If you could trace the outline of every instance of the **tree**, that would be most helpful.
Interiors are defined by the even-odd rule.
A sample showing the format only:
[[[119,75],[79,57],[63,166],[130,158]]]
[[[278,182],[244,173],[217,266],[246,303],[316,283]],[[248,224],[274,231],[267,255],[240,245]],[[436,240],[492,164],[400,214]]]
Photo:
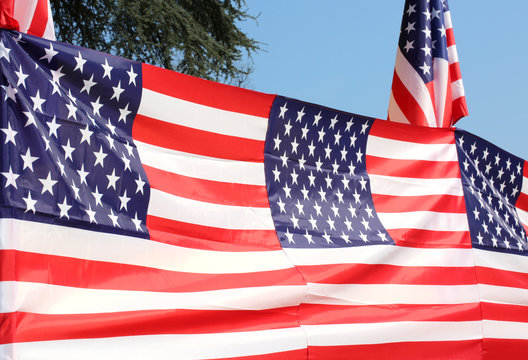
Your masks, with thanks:
[[[136,60],[153,64],[202,78],[231,83],[244,81],[252,70],[244,60],[246,55],[251,59],[251,54],[259,50],[259,43],[242,32],[238,26],[238,22],[257,19],[248,13],[245,0],[51,0],[58,40]]]

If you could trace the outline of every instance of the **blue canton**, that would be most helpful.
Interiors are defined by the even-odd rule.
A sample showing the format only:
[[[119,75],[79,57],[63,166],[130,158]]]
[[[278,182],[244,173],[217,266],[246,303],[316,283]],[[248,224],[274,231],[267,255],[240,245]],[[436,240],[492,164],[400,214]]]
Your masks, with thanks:
[[[528,255],[528,244],[527,237],[516,210],[515,204],[522,188],[523,176],[523,160],[472,134],[456,130],[457,147],[469,225],[473,247],[484,249]]]
[[[447,0],[406,0],[399,41],[399,47],[401,52],[421,77],[425,84],[433,80],[433,58],[442,58],[448,61],[446,30],[444,20],[444,12],[448,11]]]
[[[0,94],[3,98],[0,104],[2,114],[0,131],[2,206],[0,216],[78,227],[94,230],[148,237],[145,224],[148,200],[150,194],[146,176],[131,137],[132,123],[138,108],[141,95],[141,64],[97,52],[13,32],[0,31]]]
[[[318,247],[346,247],[376,244],[395,244],[380,222],[375,210],[371,195],[369,178],[366,172],[365,158],[367,137],[373,123],[372,119],[329,109],[287,98],[276,97],[270,113],[270,123],[267,135],[265,150],[265,170],[267,187],[271,210],[278,236],[283,247],[313,248]]]

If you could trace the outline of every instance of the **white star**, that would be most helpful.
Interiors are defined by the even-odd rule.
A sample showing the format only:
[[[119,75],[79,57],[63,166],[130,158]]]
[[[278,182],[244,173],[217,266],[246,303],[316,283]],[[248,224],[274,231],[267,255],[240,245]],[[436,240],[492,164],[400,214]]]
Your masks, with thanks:
[[[119,201],[121,201],[121,205],[119,206],[119,210],[123,209],[124,208],[126,212],[128,210],[127,205],[130,200],[131,199],[127,196],[126,195],[126,188],[125,191],[123,194],[124,195],[119,196]]]
[[[424,75],[426,74],[430,74],[430,67],[424,60],[424,65],[419,67],[421,69],[422,69]]]
[[[378,232],[377,237],[378,235],[383,242],[387,242],[388,240],[386,236],[386,233],[382,233],[379,229]]]
[[[117,87],[112,87],[113,91],[113,94],[111,98],[109,99],[111,100],[115,98],[116,98],[117,101],[119,101],[121,93],[125,90],[120,86],[120,80]]]
[[[124,171],[128,170],[131,171],[130,162],[132,161],[129,158],[128,159],[124,153],[121,158],[124,164]]]
[[[369,126],[369,124],[368,123],[364,123],[363,125],[362,123],[362,128],[360,132],[360,134],[366,134],[366,131]]]
[[[286,204],[282,201],[280,197],[279,198],[279,202],[278,200],[277,204],[279,207],[279,209],[280,213],[284,213],[286,212],[285,207]]]
[[[310,145],[308,145],[309,152],[309,156],[315,156],[314,152],[316,147],[313,144],[313,140],[312,140]]]
[[[0,61],[3,57],[4,58],[9,62],[10,62],[9,56],[9,52],[12,50],[8,48],[3,44],[3,40],[0,40]]]
[[[361,222],[365,229],[366,230],[370,230],[370,226],[368,221],[364,218],[363,219]]]
[[[364,179],[364,177],[361,177],[361,180],[359,182],[361,186],[361,189],[365,191],[367,190],[366,188],[367,180]]]
[[[320,112],[316,115],[314,115],[314,120],[313,122],[314,126],[318,126],[319,122],[320,121],[322,117],[321,115],[321,111],[318,111]]]
[[[426,9],[426,11],[422,13],[426,16],[426,19],[429,20],[431,19],[431,12],[430,14],[429,9]]]
[[[326,145],[328,146],[324,149],[325,151],[325,159],[330,159],[331,155],[332,148],[331,148],[329,144]]]
[[[291,142],[292,149],[292,153],[297,153],[297,150],[299,143],[296,142],[296,138],[295,137],[293,142]]]
[[[136,195],[139,192],[141,192],[141,194],[144,194],[144,186],[146,183],[147,182],[143,181],[140,174],[138,174],[138,178],[139,179],[135,180],[137,186],[136,191]]]
[[[307,240],[309,244],[312,243],[310,244],[315,244],[315,242],[313,240],[312,235],[308,233],[307,228],[306,231],[305,235],[303,235]]]
[[[332,203],[332,205],[331,209],[334,214],[334,217],[340,217],[339,212],[339,208],[335,206],[335,203]]]
[[[81,93],[84,91],[88,92],[86,93],[89,94],[91,89],[91,88],[97,84],[97,82],[94,82],[93,79],[94,75],[92,74],[90,79],[88,80],[83,80],[84,85],[80,92]]]
[[[336,229],[335,226],[335,221],[330,218],[330,216],[328,216],[328,220],[326,221],[328,224],[330,228],[330,230],[334,230]]]
[[[39,90],[37,90],[37,92],[35,96],[30,96],[33,102],[33,109],[34,111],[39,110],[43,114],[42,105],[46,100],[40,97]]]
[[[345,132],[349,132],[351,128],[351,127],[354,123],[353,121],[353,117],[347,122]]]
[[[111,79],[111,72],[113,69],[113,67],[109,65],[106,58],[105,59],[105,64],[101,64],[104,70],[103,79],[108,76],[109,79]]]
[[[136,231],[144,231],[141,229],[141,225],[142,221],[141,220],[137,218],[137,213],[136,211],[135,216],[133,219],[131,219],[134,224],[136,228]]]
[[[26,123],[24,127],[26,127],[30,125],[32,125],[36,126],[36,120],[34,114],[29,111],[23,111],[23,113],[27,118],[27,119]]]
[[[318,228],[317,224],[317,220],[313,218],[313,216],[314,215],[310,214],[310,219],[308,220],[310,223],[312,227],[312,230],[317,230]]]
[[[327,244],[333,244],[333,241],[331,239],[330,234],[329,236],[326,232],[326,230],[324,230],[324,234],[322,236],[327,242]]]
[[[43,179],[39,179],[43,186],[41,194],[45,194],[43,193],[48,192],[52,195],[53,195],[53,187],[57,182],[57,180],[52,180],[51,177],[51,172],[49,172],[47,178]]]
[[[299,213],[299,215],[305,214],[304,213],[304,205],[300,203],[300,200],[298,199],[296,204],[294,205],[296,206]]]
[[[61,125],[57,123],[56,122],[56,117],[54,116],[51,122],[48,122],[49,131],[49,135],[47,136],[51,137],[51,135],[55,135],[55,137],[58,137],[57,132],[58,129]]]
[[[338,121],[337,114],[330,120],[331,122],[331,123],[329,127],[329,129],[334,129],[335,127],[335,125]]]
[[[423,51],[424,51],[424,56],[432,56],[431,50],[433,50],[428,46],[427,42],[424,47],[420,49]]]
[[[11,127],[10,123],[8,121],[8,128],[6,129],[0,129],[1,130],[6,134],[5,144],[9,143],[7,142],[11,142],[15,145],[16,145],[15,136],[17,135],[17,131],[14,131]]]
[[[272,170],[272,171],[274,175],[274,181],[279,182],[280,182],[280,176],[281,172],[278,169],[277,164],[274,170]]]
[[[348,179],[347,179],[345,175],[343,175],[343,179],[341,180],[343,184],[344,188],[344,190],[349,189],[349,184],[350,180]]]
[[[323,187],[321,187],[318,193],[320,195],[321,199],[322,202],[326,202],[327,201],[326,198],[326,192],[321,188]]]
[[[338,131],[334,136],[335,138],[334,145],[339,145],[340,140],[341,136],[340,131],[339,129]]]
[[[290,132],[292,127],[290,119],[287,124],[285,126],[285,131],[284,136],[290,136]]]
[[[356,151],[357,161],[359,163],[363,162],[362,161],[362,159],[363,153],[361,151],[361,149],[359,149],[357,153]]]
[[[89,146],[90,144],[91,135],[93,134],[93,131],[89,130],[89,126],[88,123],[84,129],[80,129],[81,135],[82,133],[82,139],[81,137],[80,144],[82,144],[85,140]]]
[[[9,83],[8,86],[6,86],[2,85],[2,89],[3,88],[5,92],[5,96],[4,99],[7,100],[8,98],[12,100],[12,101],[16,103],[17,102],[16,97],[15,95],[19,92],[18,91],[15,87],[14,89]]]
[[[297,181],[298,175],[296,172],[295,168],[294,168],[291,174],[292,180],[292,184],[298,184],[298,179]]]
[[[106,125],[112,134],[114,135],[116,134],[115,130],[115,126],[113,125],[112,124],[110,118],[109,118],[107,123]]]
[[[104,153],[102,149],[102,145],[100,145],[100,150],[97,152],[95,152],[93,153],[96,158],[94,166],[94,169],[98,164],[101,165],[104,169],[104,160],[107,155],[107,153]]]
[[[80,177],[80,184],[82,185],[83,181],[87,186],[86,178],[89,174],[89,172],[86,172],[84,169],[84,164],[82,164],[81,167],[81,169],[77,171]]]
[[[71,187],[74,193],[74,199],[79,200],[80,200],[79,190],[80,190],[76,185],[74,180],[72,180],[72,182]]]
[[[404,49],[408,54],[409,50],[415,49],[414,48],[413,43],[415,42],[413,41],[406,41],[406,45],[405,45]]]
[[[96,184],[95,191],[96,192],[92,192],[92,194],[94,197],[96,203],[96,207],[98,205],[103,206],[101,201],[103,194],[99,193],[98,188],[98,187]]]
[[[433,8],[433,14],[432,12],[433,19],[436,18],[440,19],[440,16],[441,10],[437,10]]]
[[[289,244],[294,243],[296,242],[293,239],[293,234],[289,233],[289,229],[287,227],[286,233],[283,235],[285,235],[287,239]]]
[[[285,193],[286,199],[289,198],[291,198],[291,187],[290,189],[286,183],[284,187],[283,188],[283,189]]]
[[[299,223],[298,225],[299,219],[296,218],[294,214],[292,214],[292,217],[290,219],[292,222],[294,229],[297,228],[299,228]]]
[[[282,118],[284,119],[285,114],[288,109],[287,108],[287,103],[284,104],[284,105],[280,107],[280,113],[278,119]]]
[[[369,218],[374,217],[373,214],[373,209],[370,208],[367,202],[365,210],[367,213],[367,217]]]
[[[25,82],[26,79],[29,75],[23,73],[22,67],[20,64],[19,71],[15,71],[15,73],[17,76],[17,85],[15,86],[20,87],[21,85],[25,88],[26,87]]]
[[[135,73],[133,68],[131,64],[131,66],[130,71],[127,71],[127,73],[129,77],[129,82],[128,86],[129,85],[133,83],[135,87],[136,85],[136,78],[138,75],[139,74]]]
[[[319,156],[318,161],[315,162],[316,167],[316,171],[318,172],[322,172],[322,161],[321,163],[320,158]]]
[[[130,157],[134,157],[133,152],[134,147],[129,144],[128,141],[124,144],[123,144],[126,149],[128,154]]]
[[[28,192],[28,196],[25,198],[23,198],[26,204],[26,209],[24,212],[32,211],[35,215],[36,211],[35,206],[37,202],[37,200],[32,199],[31,194],[31,192]]]
[[[277,137],[273,139],[274,141],[274,150],[280,150],[280,144],[282,140],[280,138],[278,133],[277,136]]]
[[[286,150],[282,156],[280,156],[281,162],[282,160],[282,165],[283,167],[287,167],[288,156],[286,154]]]
[[[21,175],[13,173],[11,166],[10,167],[8,172],[4,172],[0,173],[6,178],[5,188],[6,188],[10,185],[17,189],[16,179]]]
[[[114,168],[111,175],[106,175],[108,179],[108,184],[107,189],[111,187],[115,190],[116,190],[116,183],[118,179],[119,181],[119,177],[115,175],[115,170]]]
[[[417,11],[415,10],[416,4],[414,5],[409,5],[409,7],[407,11],[406,11],[408,16],[409,16],[413,13]]]
[[[304,110],[305,108],[304,107],[299,111],[297,113],[297,117],[296,122],[300,122],[302,121],[302,117],[305,115]]]
[[[446,35],[446,30],[443,24],[442,25],[442,26],[436,30],[440,31],[440,35],[441,37],[445,37]]]
[[[338,190],[337,188],[336,195],[338,199],[338,203],[344,203],[343,197],[344,195],[345,194],[341,193],[339,189]]]
[[[69,219],[68,211],[70,210],[72,206],[68,204],[67,203],[66,198],[65,196],[62,204],[58,204],[58,206],[60,209],[60,216],[58,217],[63,217],[63,216]]]
[[[405,30],[408,34],[412,31],[417,29],[414,28],[415,22],[413,23],[408,23],[408,24]]]
[[[100,117],[100,110],[103,105],[99,102],[100,98],[99,96],[95,102],[90,102],[92,106],[93,110],[94,116],[99,115]]]
[[[421,31],[425,33],[425,38],[428,39],[426,38],[431,38],[431,31],[428,27],[427,25],[424,30]]]
[[[50,63],[53,57],[59,53],[53,49],[53,45],[50,41],[50,48],[48,49],[44,49],[45,51],[45,55],[40,58],[39,60],[43,60],[44,59],[48,61],[48,63]]]
[[[118,122],[122,120],[125,124],[127,120],[126,117],[132,112],[128,110],[129,103],[128,105],[128,102],[124,109],[119,108],[120,115],[118,121]]]
[[[76,62],[76,68],[75,66],[74,71],[76,70],[80,70],[81,74],[83,72],[83,68],[85,63],[86,63],[86,60],[82,58],[80,51],[78,53],[78,57],[76,57],[74,58]]]
[[[76,119],[76,113],[77,109],[76,105],[72,102],[71,103],[71,100],[69,104],[66,104],[66,106],[68,109],[68,120],[71,117],[73,117],[75,121]]]
[[[85,210],[89,218],[90,223],[96,223],[97,225],[97,222],[95,218],[96,212],[91,209],[91,205],[89,203],[89,206],[87,210]]]
[[[118,223],[118,216],[113,213],[113,209],[110,209],[110,214],[108,214],[108,215],[112,222],[112,225],[115,227],[120,227]]]
[[[309,198],[309,189],[308,191],[303,183],[303,189],[301,189],[301,193],[303,194],[303,198],[304,200],[308,200]]]
[[[325,133],[324,129],[320,129],[322,130],[318,131],[319,138],[318,139],[319,142],[324,142],[323,139],[325,135]]]
[[[73,161],[72,156],[72,154],[75,149],[75,148],[70,146],[70,140],[68,139],[66,145],[62,145],[63,150],[64,148],[65,154],[65,159],[69,159],[72,161]]]
[[[25,155],[21,155],[23,162],[23,170],[27,168],[29,168],[32,172],[33,170],[33,162],[34,162],[40,158],[31,156],[29,146]]]
[[[61,77],[65,76],[65,74],[61,71],[63,67],[62,65],[59,69],[55,70],[50,70],[52,75],[52,79],[51,81],[56,84],[59,84],[60,86],[60,81],[59,81]]]

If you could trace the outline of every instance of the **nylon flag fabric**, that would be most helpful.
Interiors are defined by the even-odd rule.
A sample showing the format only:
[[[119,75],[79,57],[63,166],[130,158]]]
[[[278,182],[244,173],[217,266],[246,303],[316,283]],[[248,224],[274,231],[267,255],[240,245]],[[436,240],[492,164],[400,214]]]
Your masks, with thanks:
[[[353,358],[430,359],[523,359],[528,350],[528,184],[526,162],[469,133],[452,129],[434,129],[381,121],[283,97],[259,93],[203,80],[104,54],[2,29],[0,33],[0,150],[0,186],[2,190],[0,213],[0,359],[349,359]]]
[[[406,0],[402,22],[388,112],[389,121],[433,127],[449,127],[468,114],[450,12],[447,0]]]

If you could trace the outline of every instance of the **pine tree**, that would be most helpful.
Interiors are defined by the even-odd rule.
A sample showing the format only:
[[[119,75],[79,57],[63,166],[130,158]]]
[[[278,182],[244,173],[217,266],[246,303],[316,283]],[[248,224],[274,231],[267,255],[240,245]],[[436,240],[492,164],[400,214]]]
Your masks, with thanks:
[[[244,59],[250,59],[251,54],[259,50],[259,43],[242,32],[238,24],[242,21],[257,19],[249,14],[244,0],[51,0],[52,9],[57,32],[58,40],[69,43],[164,67],[198,77],[231,83],[243,82],[251,70]]]

